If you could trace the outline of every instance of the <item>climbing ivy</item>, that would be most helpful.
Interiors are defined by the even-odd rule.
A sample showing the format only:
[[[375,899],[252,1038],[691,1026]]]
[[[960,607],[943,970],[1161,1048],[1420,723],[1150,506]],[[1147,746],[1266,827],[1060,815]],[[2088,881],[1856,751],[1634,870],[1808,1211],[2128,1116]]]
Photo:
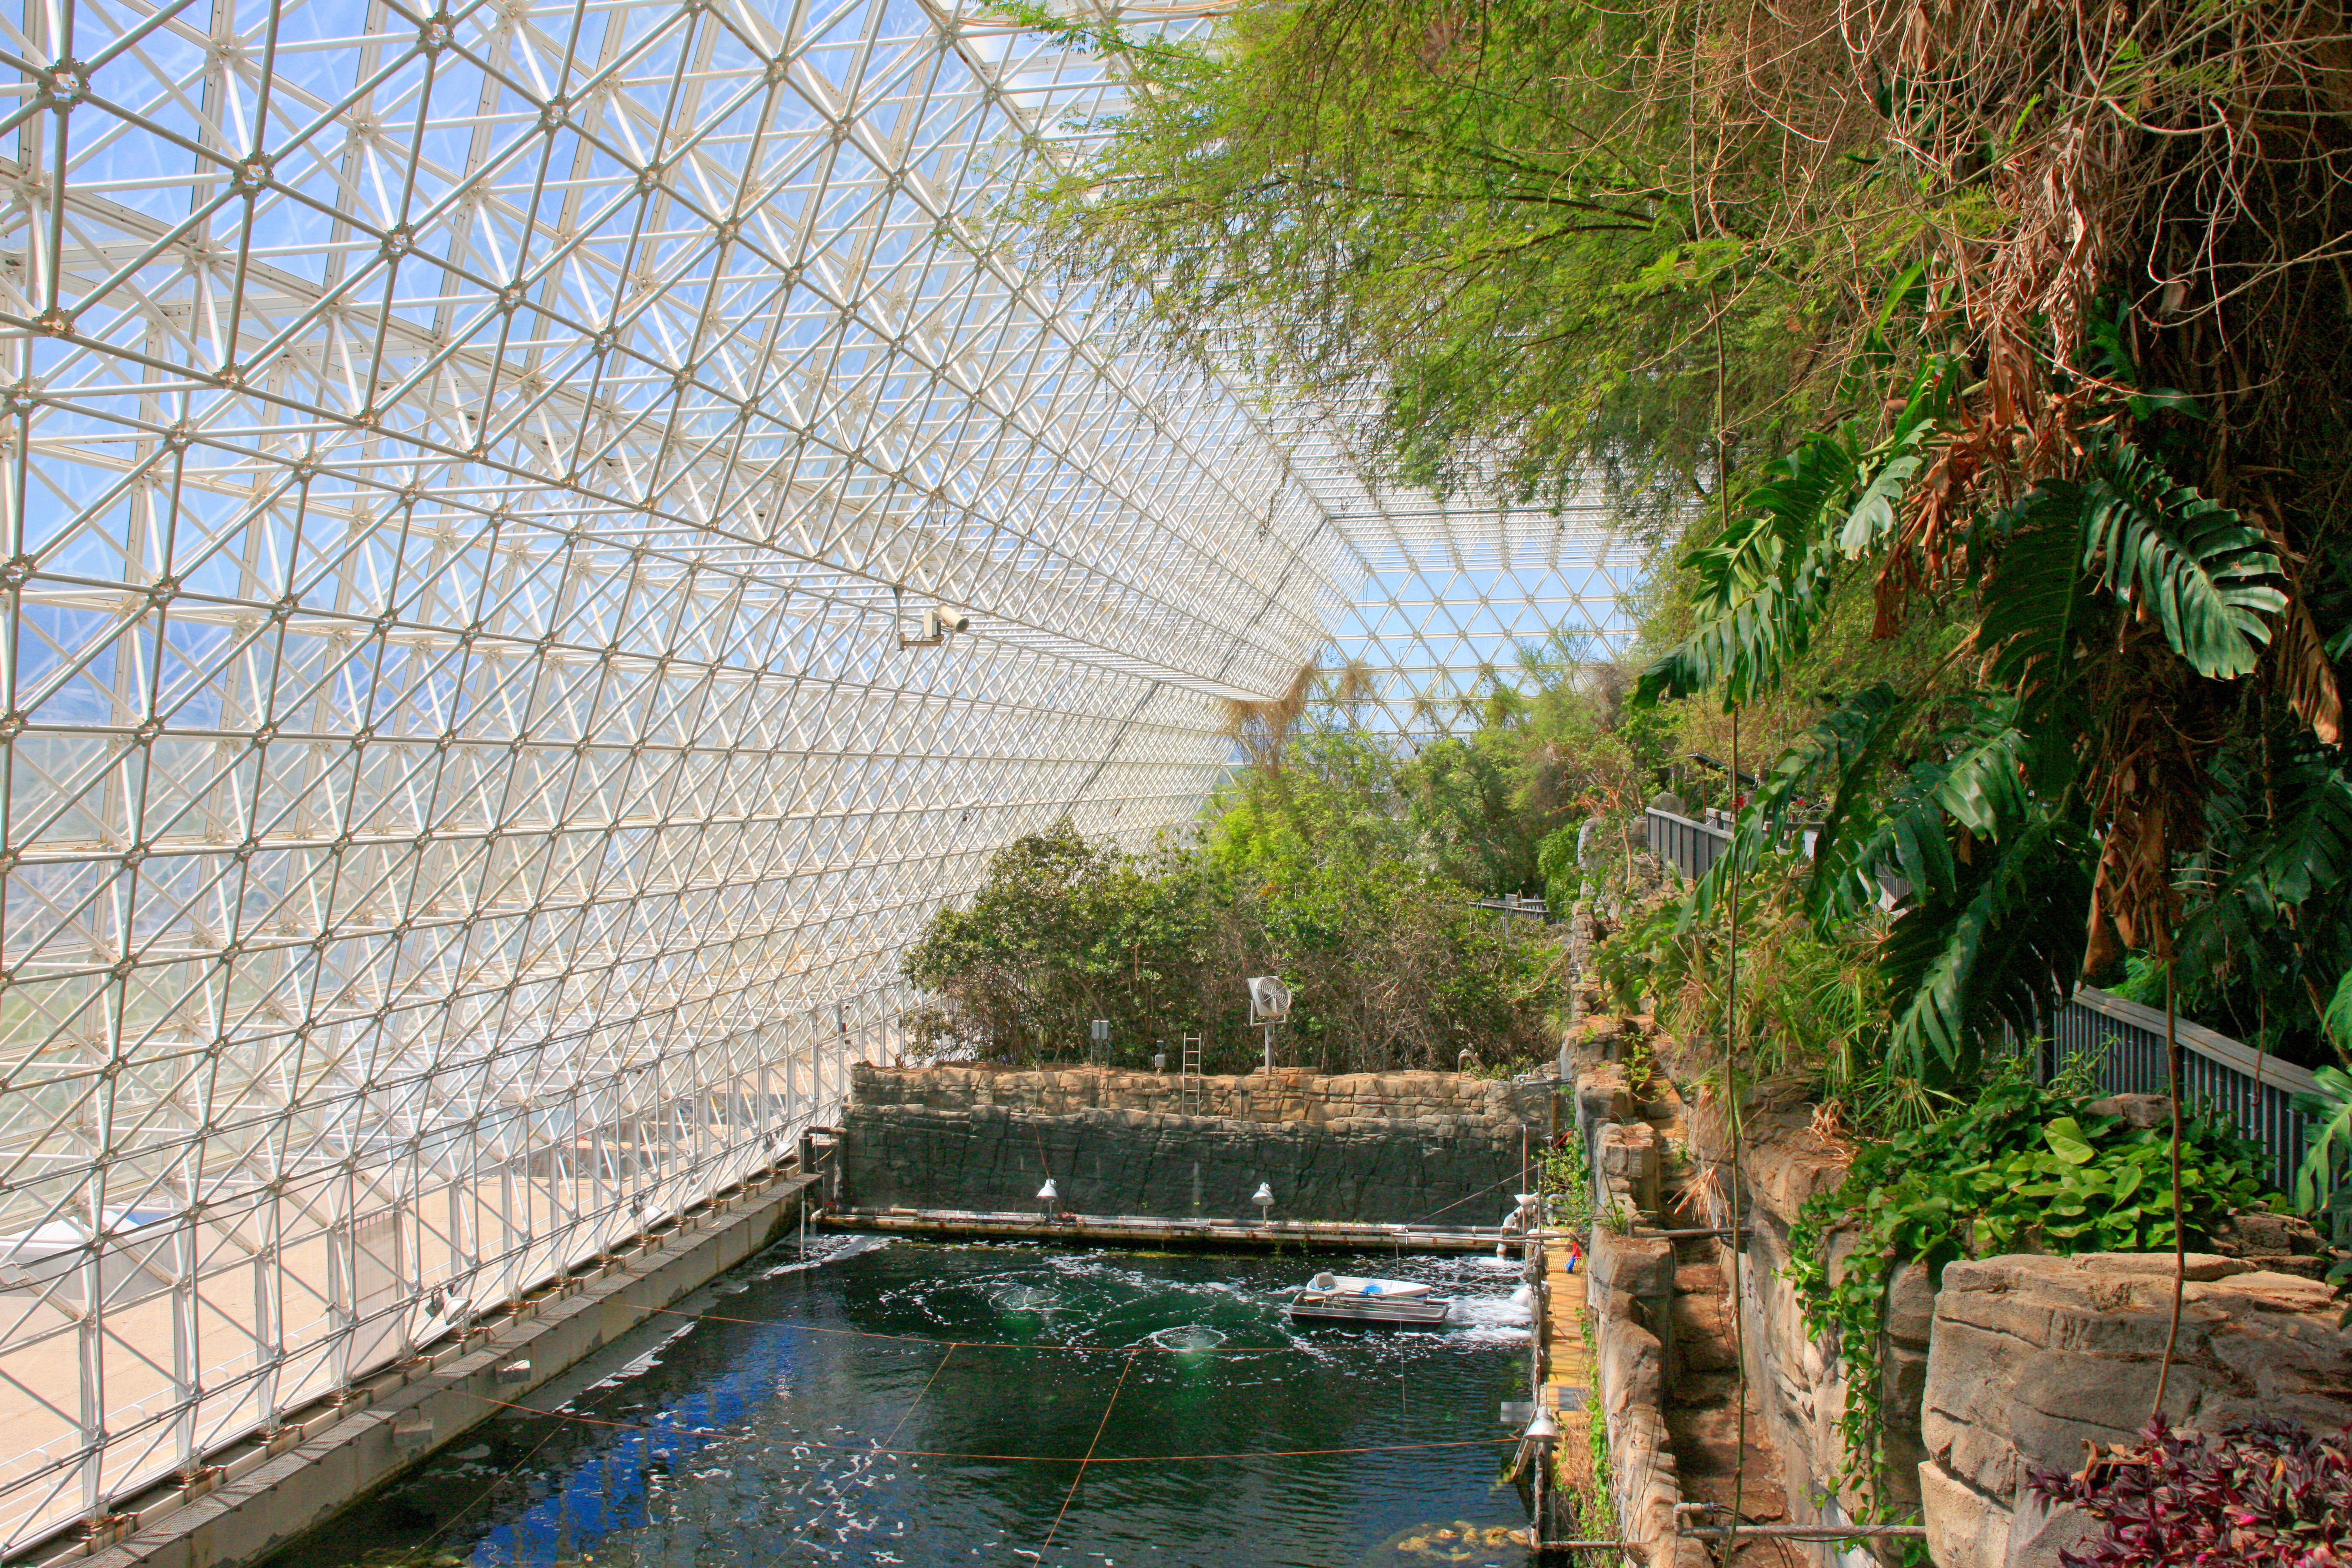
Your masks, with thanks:
[[[1542,1189],[1549,1196],[1550,1225],[1562,1232],[1580,1237],[1588,1234],[1594,1216],[1591,1172],[1580,1137],[1573,1132],[1541,1156],[1540,1179]]]
[[[1880,1432],[1886,1302],[1895,1276],[1909,1263],[1924,1263],[1937,1285],[1946,1265],[1959,1258],[2022,1251],[2053,1254],[2169,1249],[2174,1240],[2168,1127],[2136,1128],[2119,1117],[2091,1115],[2084,1095],[2032,1083],[2012,1068],[2000,1074],[1970,1106],[1945,1120],[1861,1148],[1839,1189],[1806,1203],[1791,1228],[1790,1273],[1813,1334],[1843,1358],[1847,1392],[1840,1424],[1845,1459],[1837,1483],[1856,1495],[1865,1520],[1879,1515]],[[2233,1130],[2200,1115],[2184,1127],[2181,1172],[2184,1230],[2192,1241],[2208,1235],[2232,1211],[2263,1204],[2254,1152]],[[1832,1244],[1838,1232],[1851,1230],[1855,1241],[1842,1268],[1832,1265]]]

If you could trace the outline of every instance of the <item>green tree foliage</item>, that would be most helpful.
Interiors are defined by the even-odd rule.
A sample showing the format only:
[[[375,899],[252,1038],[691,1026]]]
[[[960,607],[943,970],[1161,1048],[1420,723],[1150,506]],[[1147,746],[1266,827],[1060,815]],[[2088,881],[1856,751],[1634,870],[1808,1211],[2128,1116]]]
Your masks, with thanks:
[[[966,908],[942,910],[904,961],[907,976],[945,1004],[935,1027],[1002,1056],[1074,1052],[1096,1018],[1108,1018],[1129,1060],[1168,1032],[1171,998],[1194,998],[1203,990],[1218,892],[1213,869],[1174,849],[1138,858],[1088,841],[1066,822],[1015,841],[993,857],[984,886]]]
[[[1531,1056],[1544,1048],[1558,949],[1547,942],[1509,935],[1471,909],[1469,891],[1392,855],[1362,859],[1343,840],[1328,858],[1287,819],[1267,829],[1265,809],[1244,800],[1199,845],[1167,842],[1143,855],[1087,840],[1066,823],[1008,846],[969,907],[942,910],[906,957],[905,973],[932,999],[916,1020],[936,1048],[969,1048],[988,1060],[1072,1059],[1085,1054],[1091,1019],[1109,1019],[1116,1063],[1140,1067],[1156,1047],[1174,1053],[1182,1034],[1202,1034],[1212,1070],[1238,1070],[1257,1058],[1260,1037],[1248,1025],[1244,977],[1280,973],[1297,996],[1276,1048],[1282,1060],[1333,1071],[1453,1068],[1465,1048],[1489,1061]],[[1329,807],[1331,791],[1294,790]],[[1226,833],[1238,814],[1254,826]]]
[[[1363,871],[1412,858],[1412,836],[1405,820],[1404,796],[1394,758],[1384,740],[1350,729],[1293,721],[1268,761],[1239,771],[1210,802],[1207,847],[1213,864],[1236,878],[1265,882],[1311,875],[1320,867]]]
[[[1484,731],[1469,739],[1442,738],[1424,747],[1408,774],[1408,820],[1439,874],[1471,887],[1501,893],[1531,889],[1538,877],[1534,842],[1528,824],[1515,807],[1507,761]]]
[[[1606,6],[1528,0],[1255,0],[1196,44],[1028,16],[1096,53],[1132,90],[1029,203],[1049,252],[1130,307],[1130,322],[1222,369],[1337,408],[1386,477],[1560,500],[1605,478],[1622,516],[1693,533],[1650,623],[1656,662],[1616,741],[1645,768],[1701,750],[1728,762],[1726,705],[1748,720],[1743,761],[1780,754],[1744,823],[1736,876],[1818,816],[1822,861],[1802,897],[1815,942],[1874,942],[1906,1071],[1965,1083],[1989,1031],[2032,1019],[2079,975],[2109,976],[2134,950],[2189,973],[2187,1000],[2292,1056],[2316,1059],[2323,986],[2347,962],[2352,824],[2338,676],[2352,642],[2352,490],[2341,456],[2352,415],[2352,279],[2332,259],[2352,217],[2336,36],[2288,0],[2034,7],[1967,0],[1924,11],[1706,0]],[[1491,722],[1402,783],[1420,852],[1489,887],[1545,878],[1536,847],[1573,816],[1522,799],[1509,722]],[[1901,895],[1884,933],[1872,905]]]
[[[1207,803],[1196,832],[1139,854],[1086,839],[1066,823],[1006,847],[968,906],[942,910],[908,953],[905,973],[931,1000],[917,1020],[936,1045],[1003,1059],[1080,1055],[1093,1018],[1110,1019],[1117,1059],[1133,1065],[1188,1033],[1202,1034],[1214,1060],[1242,1067],[1257,1053],[1240,980],[1279,972],[1299,997],[1281,1048],[1286,1058],[1332,1068],[1452,1067],[1465,1047],[1490,1063],[1547,1052],[1562,971],[1558,928],[1500,923],[1471,907],[1479,896],[1576,887],[1575,842],[1585,820],[1604,808],[1623,812],[1642,779],[1615,725],[1615,672],[1583,666],[1558,644],[1521,651],[1518,686],[1489,686],[1466,732],[1401,758],[1393,742],[1347,724],[1343,704],[1295,700],[1235,716],[1238,742],[1249,757]]]
[[[1628,516],[1656,521],[1716,467],[1714,310],[1732,343],[1731,413],[1758,435],[1801,413],[1843,300],[1806,290],[1793,249],[1711,308],[1709,288],[1741,266],[1755,237],[1726,228],[1690,175],[1690,137],[1710,134],[1655,83],[1661,48],[1680,47],[1670,14],[1517,0],[1320,0],[1320,4],[1244,4],[1209,41],[1173,45],[1144,33],[1063,22],[1038,5],[1006,9],[1098,54],[1135,89],[1063,174],[1036,191],[1020,215],[1072,275],[1102,285],[1141,331],[1179,350],[1361,413],[1365,451],[1390,479],[1557,502],[1601,479]],[[1712,195],[1777,176],[1762,163],[1718,168]]]

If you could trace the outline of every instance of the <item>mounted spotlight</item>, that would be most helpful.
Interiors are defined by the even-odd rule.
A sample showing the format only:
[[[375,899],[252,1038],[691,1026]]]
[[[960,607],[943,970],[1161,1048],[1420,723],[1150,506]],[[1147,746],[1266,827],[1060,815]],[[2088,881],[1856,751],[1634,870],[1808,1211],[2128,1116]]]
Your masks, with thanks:
[[[902,632],[898,638],[901,648],[940,647],[948,634],[969,631],[971,625],[970,616],[938,606],[929,606],[922,613],[922,636],[910,637]]]

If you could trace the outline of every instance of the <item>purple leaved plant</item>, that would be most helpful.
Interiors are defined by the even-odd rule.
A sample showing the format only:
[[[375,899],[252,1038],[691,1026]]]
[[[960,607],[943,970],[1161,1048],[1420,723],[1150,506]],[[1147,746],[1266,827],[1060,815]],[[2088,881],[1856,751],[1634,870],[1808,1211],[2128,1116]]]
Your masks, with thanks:
[[[2035,1471],[2030,1484],[2052,1503],[2073,1502],[2106,1525],[2103,1535],[2061,1555],[2066,1568],[2352,1568],[2352,1429],[2324,1436],[2268,1415],[2213,1432],[2174,1432],[2158,1414],[2134,1442],[2098,1455],[2079,1472]]]

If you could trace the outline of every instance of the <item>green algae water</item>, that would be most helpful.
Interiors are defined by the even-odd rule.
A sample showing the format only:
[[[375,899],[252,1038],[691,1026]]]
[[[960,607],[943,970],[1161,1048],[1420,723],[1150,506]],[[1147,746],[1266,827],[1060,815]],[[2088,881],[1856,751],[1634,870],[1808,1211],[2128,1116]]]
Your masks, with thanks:
[[[940,1246],[848,1237],[755,1258],[646,1328],[524,1401],[554,1415],[509,1412],[277,1559],[269,1568],[730,1568],[772,1564],[1047,1564],[1058,1568],[1216,1568],[1527,1564],[1524,1504],[1499,1474],[1510,1453],[1496,1405],[1526,1396],[1526,1319],[1516,1268],[1478,1258],[1239,1258],[1068,1251],[1032,1246]],[[1433,1332],[1287,1325],[1274,1292],[1322,1268],[1425,1280],[1457,1300],[1450,1325]]]

